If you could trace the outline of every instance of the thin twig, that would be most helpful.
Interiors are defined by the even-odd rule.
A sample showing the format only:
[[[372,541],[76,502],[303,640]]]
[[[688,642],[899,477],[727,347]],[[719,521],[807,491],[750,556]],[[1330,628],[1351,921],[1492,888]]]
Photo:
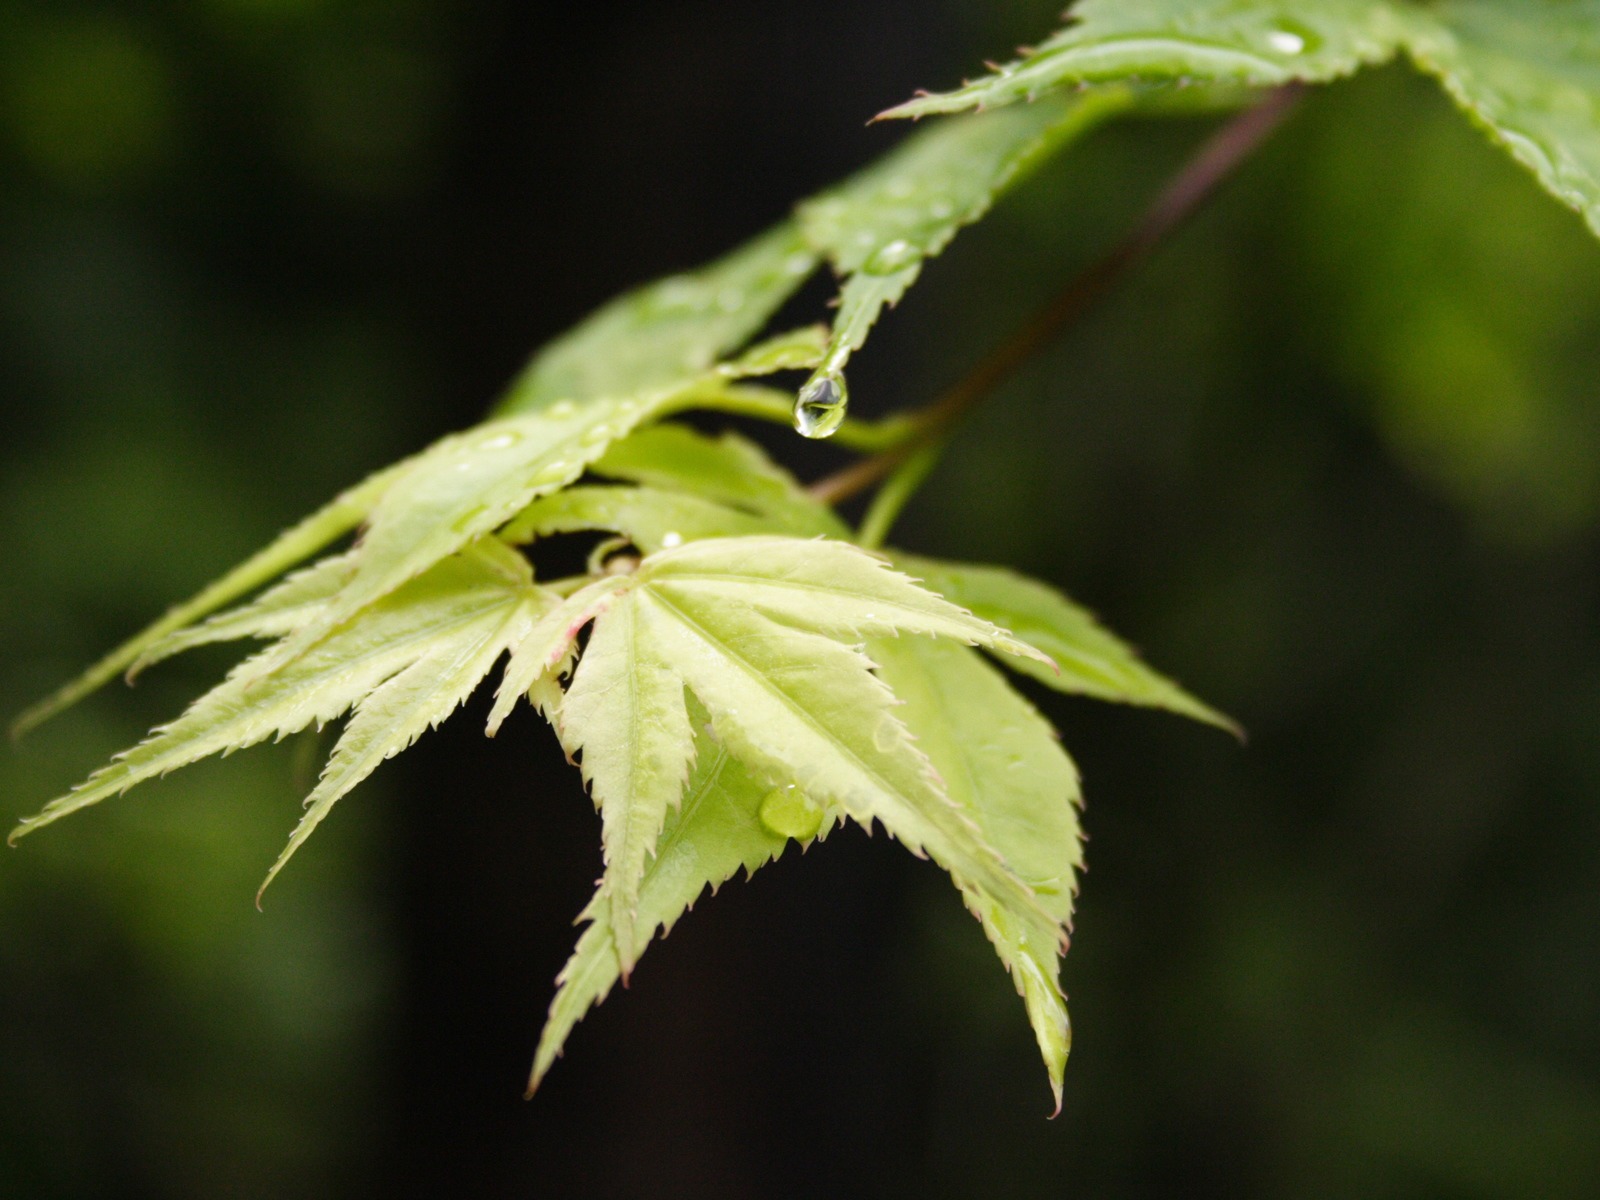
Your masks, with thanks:
[[[931,406],[914,417],[919,431],[905,442],[815,482],[808,491],[829,505],[855,495],[884,479],[913,454],[932,441],[1101,299],[1122,276],[1197,212],[1216,190],[1275,130],[1294,107],[1304,88],[1290,83],[1270,91],[1262,101],[1234,118],[1206,141],[1153,202],[1129,236],[1080,274],[1046,307]]]

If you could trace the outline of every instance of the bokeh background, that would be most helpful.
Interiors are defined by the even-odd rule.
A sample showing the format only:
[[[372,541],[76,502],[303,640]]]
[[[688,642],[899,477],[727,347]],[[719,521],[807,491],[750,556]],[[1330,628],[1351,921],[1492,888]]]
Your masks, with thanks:
[[[1591,1197],[1600,1149],[1600,244],[1458,118],[1431,86],[1393,68],[1317,93],[1205,214],[975,417],[897,534],[911,549],[1015,564],[1065,587],[1252,734],[1248,748],[1173,718],[1037,694],[1086,773],[1091,863],[1066,971],[1078,1039],[1057,1121],[1017,998],[943,876],[886,841],[845,832],[705,901],[583,1027],[533,1103],[519,1093],[543,1010],[599,865],[596,818],[548,735],[526,719],[485,743],[479,703],[349,797],[257,913],[250,903],[327,745],[309,736],[180,773],[0,854],[0,1195],[21,1197],[810,1196]],[[190,0],[168,5],[2,0],[0,20],[0,708],[13,713],[359,475],[477,419],[531,349],[625,286],[713,257],[901,135],[863,119],[921,86],[943,86],[1051,26],[1057,1],[787,0],[535,5],[509,0]],[[859,358],[852,391],[865,414],[926,402],[1120,233],[1207,126],[1191,122],[1120,125],[1072,151],[955,244]],[[24,816],[195,695],[229,660],[200,655],[98,696],[0,756],[0,816]],[[837,453],[767,430],[766,442],[808,475],[836,465]]]

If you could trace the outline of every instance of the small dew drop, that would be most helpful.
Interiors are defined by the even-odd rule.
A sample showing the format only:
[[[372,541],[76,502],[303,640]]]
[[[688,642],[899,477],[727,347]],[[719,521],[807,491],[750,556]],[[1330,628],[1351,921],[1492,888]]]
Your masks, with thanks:
[[[614,436],[614,432],[609,424],[601,424],[593,427],[584,432],[579,439],[581,444],[587,447],[598,445],[609,440]]]
[[[940,200],[933,203],[929,209],[930,215],[936,220],[947,220],[954,215],[954,206],[948,201]]]
[[[831,436],[844,421],[848,403],[848,391],[843,375],[835,371],[824,370],[817,373],[803,386],[797,397],[794,412],[794,426],[803,437],[819,439]]]
[[[805,841],[815,837],[822,824],[823,810],[796,786],[792,784],[771,790],[762,800],[759,815],[762,824],[769,832],[781,837]]]
[[[683,544],[683,538],[680,532],[672,531],[668,531],[663,534],[660,540],[661,546],[665,549],[675,548]]]
[[[521,440],[519,435],[507,432],[483,440],[477,444],[476,449],[487,451],[509,448]]]
[[[560,400],[549,406],[546,412],[548,416],[557,419],[564,419],[572,416],[576,411],[576,404],[570,400]]]
[[[893,274],[915,263],[920,257],[920,252],[909,241],[898,239],[881,246],[866,262],[864,268],[868,273],[879,275]]]
[[[717,307],[725,313],[736,313],[745,306],[745,294],[737,288],[726,288],[717,294]]]
[[[1295,55],[1302,53],[1305,48],[1305,40],[1298,34],[1285,30],[1275,30],[1268,33],[1267,40],[1272,49],[1282,54]]]

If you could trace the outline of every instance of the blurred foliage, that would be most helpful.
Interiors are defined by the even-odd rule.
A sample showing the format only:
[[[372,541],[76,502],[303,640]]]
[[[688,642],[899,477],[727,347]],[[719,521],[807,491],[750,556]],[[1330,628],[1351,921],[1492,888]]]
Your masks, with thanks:
[[[596,871],[592,810],[529,721],[485,746],[472,711],[366,785],[259,916],[248,903],[304,792],[294,744],[248,752],[42,835],[0,861],[1,1195],[58,1196],[689,1194],[1587,1196],[1600,1161],[1600,492],[1595,483],[1600,247],[1421,83],[1389,70],[1318,94],[1204,217],[968,426],[896,539],[917,551],[1011,562],[1067,588],[1252,731],[1247,751],[1176,723],[1035,694],[1077,751],[1086,777],[1089,870],[1066,974],[1077,1036],[1063,1116],[1045,1123],[1028,1035],[975,927],[934,871],[878,841],[844,835],[708,902],[642,968],[650,985],[615,997],[576,1032],[577,1053],[529,1106],[517,1099],[540,1015]],[[169,7],[6,0],[0,17],[0,702],[12,713],[358,475],[479,416],[531,347],[625,285],[710,257],[892,142],[863,117],[1047,27],[1056,4],[925,5],[902,1],[563,7],[302,0],[197,0]],[[1074,149],[953,246],[851,366],[853,399],[863,416],[926,400],[1118,234],[1202,130],[1180,123],[1127,125]],[[217,664],[200,658],[103,696],[0,756],[0,796],[20,816],[193,696]],[[816,472],[832,452],[780,437],[780,456]]]

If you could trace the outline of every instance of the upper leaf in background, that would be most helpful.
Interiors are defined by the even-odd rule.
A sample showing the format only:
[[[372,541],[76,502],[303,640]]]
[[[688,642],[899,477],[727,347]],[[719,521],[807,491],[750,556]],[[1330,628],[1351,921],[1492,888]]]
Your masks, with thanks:
[[[888,111],[887,116],[914,117],[1007,105],[1066,88],[1123,81],[1244,83],[1258,86],[1329,80],[1407,51],[1420,68],[1439,78],[1453,99],[1557,197],[1584,215],[1593,230],[1600,235],[1600,0],[1446,0],[1429,4],[1395,0],[1085,0],[1068,13],[1072,23],[1021,59],[948,93],[920,97]]]
[[[1592,230],[1600,236],[1600,0],[1449,0],[1414,18],[1408,50],[1419,66],[1435,76],[1463,109],[1557,198],[1584,215]]]
[[[825,436],[837,428],[848,399],[842,372],[852,353],[861,347],[885,307],[895,305],[917,278],[924,260],[940,253],[962,227],[981,219],[1001,193],[1026,176],[1031,167],[1127,105],[1129,96],[1107,90],[1088,97],[1060,98],[1016,112],[942,125],[912,137],[882,160],[835,188],[799,205],[798,217],[808,245],[825,256],[844,281],[828,347],[815,374],[801,391],[796,424],[807,436]]]
[[[894,563],[946,599],[1003,628],[1051,658],[1055,670],[1029,658],[1006,658],[1007,664],[1059,691],[1086,695],[1105,700],[1166,709],[1238,735],[1237,723],[1188,694],[1178,685],[1147,666],[1129,646],[1098,624],[1091,614],[1048,585],[1001,567],[940,561],[895,552]]]
[[[1396,4],[1381,0],[1085,0],[1069,10],[1067,26],[1020,59],[947,93],[921,96],[887,111],[885,117],[915,117],[1010,105],[1084,83],[1195,81],[1270,86],[1296,81],[1325,82],[1394,56],[1405,22]]]
[[[793,223],[785,222],[696,273],[673,276],[650,283],[615,299],[539,352],[495,409],[501,415],[535,412],[564,400],[579,402],[601,397],[618,397],[670,385],[705,371],[752,339],[816,266],[816,255],[807,247]]]

